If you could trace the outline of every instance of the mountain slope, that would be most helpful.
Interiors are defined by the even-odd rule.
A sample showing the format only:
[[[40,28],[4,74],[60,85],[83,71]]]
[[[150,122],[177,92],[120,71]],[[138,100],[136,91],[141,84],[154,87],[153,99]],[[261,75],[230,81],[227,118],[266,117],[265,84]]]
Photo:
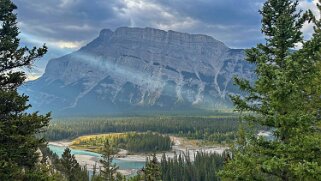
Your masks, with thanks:
[[[222,43],[209,36],[183,33],[147,28],[129,28],[123,27],[113,31],[106,29],[101,31],[100,36],[78,51],[60,58],[51,60],[47,65],[44,75],[37,80],[30,82],[20,89],[30,96],[30,102],[33,106],[33,110],[50,111],[58,115],[69,115],[104,114],[128,112],[157,110],[172,111],[196,109],[220,109],[230,107],[230,102],[227,95],[239,91],[232,85],[232,78],[236,75],[252,79],[254,76],[252,72],[253,67],[245,62],[243,50],[231,49]]]

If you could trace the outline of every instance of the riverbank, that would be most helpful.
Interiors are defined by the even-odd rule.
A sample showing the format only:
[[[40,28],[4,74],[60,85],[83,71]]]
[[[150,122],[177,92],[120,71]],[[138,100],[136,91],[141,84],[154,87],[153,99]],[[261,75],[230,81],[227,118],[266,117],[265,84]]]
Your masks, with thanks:
[[[51,145],[63,147],[69,147],[72,143],[72,141],[68,140],[63,140],[59,141],[56,141],[48,142],[49,145]]]
[[[197,152],[216,153],[222,154],[229,147],[221,146],[200,146],[200,140],[191,140],[184,138],[174,136],[170,136],[170,138],[173,143],[172,150],[170,151],[160,153],[157,153],[156,156],[160,161],[164,153],[167,158],[173,158],[177,154],[181,154],[189,155],[192,162],[194,160],[194,156]],[[119,153],[115,156],[114,162],[120,167],[119,172],[126,176],[136,174],[139,169],[136,163],[141,163],[141,167],[143,167],[143,164],[146,160],[146,158],[151,156],[151,154],[129,154],[127,150],[121,149]],[[100,158],[100,154],[84,150],[72,149],[72,153],[76,155],[75,156],[78,162],[82,166],[86,166],[88,170],[92,171],[95,164],[97,164],[98,169],[101,166],[99,162]],[[61,141],[49,142],[49,145],[55,146],[55,148],[61,148],[61,152],[65,147],[72,147],[72,140],[63,140]]]

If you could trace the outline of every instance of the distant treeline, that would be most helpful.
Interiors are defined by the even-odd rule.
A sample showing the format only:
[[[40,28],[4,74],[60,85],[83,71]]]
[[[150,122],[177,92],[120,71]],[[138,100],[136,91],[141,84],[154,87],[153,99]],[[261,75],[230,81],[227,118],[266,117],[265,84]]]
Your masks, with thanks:
[[[125,149],[130,152],[139,153],[153,152],[162,151],[166,151],[171,150],[172,144],[171,140],[169,136],[162,135],[158,133],[146,132],[148,133],[141,133],[132,132],[128,133],[116,134],[100,135],[86,136],[80,137],[73,141],[72,147],[79,149],[84,149],[96,152],[100,152],[105,143],[107,138],[112,146],[117,149]]]
[[[218,176],[218,171],[222,169],[227,156],[224,152],[223,154],[211,153],[198,152],[194,157],[194,161],[191,161],[189,155],[176,155],[172,158],[166,158],[165,153],[161,160],[157,160],[155,155],[150,159],[146,160],[146,167],[140,172],[138,172],[138,175],[131,178],[130,181],[152,180],[175,181],[219,181],[220,179]]]
[[[129,133],[127,137],[118,139],[115,142],[118,147],[121,148],[125,149],[131,152],[147,152],[166,151],[171,150],[172,144],[171,140],[169,136],[164,136],[160,134],[148,132],[149,133],[143,134],[133,133]]]
[[[162,176],[162,180],[173,181],[171,180],[188,181],[192,180],[207,181],[215,181],[220,179],[217,175],[217,172],[223,167],[225,154],[222,155],[214,153],[210,153],[198,152],[195,156],[193,162],[189,160],[189,156],[183,157],[185,156],[180,155],[173,158],[166,158],[164,155],[160,163]]]
[[[231,142],[235,137],[235,133],[238,128],[238,119],[234,116],[217,116],[215,117],[139,117],[117,118],[85,118],[61,119],[52,121],[45,136],[48,140],[58,140],[75,138],[83,135],[107,133],[115,133],[130,132],[134,131],[139,132],[147,132],[145,131],[157,132],[163,134],[173,134],[187,137],[193,139],[202,139],[218,143]]]

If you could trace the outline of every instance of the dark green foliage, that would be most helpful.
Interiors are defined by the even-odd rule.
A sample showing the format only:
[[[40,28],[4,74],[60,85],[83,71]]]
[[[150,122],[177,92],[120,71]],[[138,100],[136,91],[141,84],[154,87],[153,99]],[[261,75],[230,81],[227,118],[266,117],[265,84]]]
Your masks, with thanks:
[[[55,171],[50,165],[46,164],[39,164],[41,165],[37,165],[36,169],[35,169],[31,172],[28,173],[25,178],[26,181],[65,181],[65,179],[60,173]]]
[[[61,167],[61,171],[67,179],[67,180],[72,181],[76,181],[78,172],[76,171],[80,170],[80,166],[76,159],[75,160],[75,156],[71,154],[71,150],[68,148],[66,148],[64,152],[60,161]]]
[[[41,152],[43,156],[42,157],[41,163],[46,163],[51,162],[51,166],[52,165],[54,169],[59,170],[61,169],[60,164],[60,160],[58,155],[52,152],[49,148],[50,147],[44,146],[42,147],[40,147]]]
[[[194,161],[192,162],[189,157],[189,155],[183,156],[185,155],[180,155],[176,156],[172,159],[167,159],[164,155],[161,161],[162,176],[162,180],[169,180],[167,181],[176,180],[187,181],[191,180],[200,181],[211,181],[220,180],[218,176],[217,177],[217,173],[223,166],[224,156],[214,153],[208,153],[198,152],[194,157]]]
[[[143,153],[159,151],[167,151],[171,150],[172,142],[169,136],[158,134],[160,133],[151,133],[153,132],[141,133],[131,132],[129,133],[125,133],[106,136],[105,135],[97,136],[93,136],[89,139],[85,139],[79,138],[74,141],[73,146],[83,149],[87,148],[91,149],[96,148],[92,151],[100,152],[99,147],[103,147],[107,139],[111,145],[116,149],[115,152],[116,154],[119,149],[125,149],[130,152],[135,153]]]
[[[20,180],[29,178],[36,173],[37,168],[35,168],[38,158],[36,151],[39,146],[45,143],[43,139],[36,138],[36,134],[42,132],[44,127],[48,126],[50,115],[41,116],[36,113],[29,114],[24,112],[31,106],[27,104],[28,96],[24,95],[19,95],[17,92],[17,88],[25,81],[26,77],[24,71],[18,71],[25,67],[30,67],[34,60],[44,55],[47,51],[47,47],[29,49],[26,47],[20,48],[19,45],[20,42],[18,38],[19,32],[16,15],[13,11],[18,8],[9,0],[0,0],[0,20],[1,24],[0,31],[0,144],[0,178],[10,180]]]
[[[117,172],[115,177],[115,181],[126,181],[127,180],[126,177],[121,174],[122,173]]]
[[[114,165],[112,162],[114,157],[113,154],[115,152],[115,148],[112,147],[108,140],[106,140],[104,146],[102,150],[102,158],[100,161],[101,165],[102,163],[102,168],[100,171],[101,177],[105,180],[109,181],[113,181],[116,180],[115,175],[117,172],[118,168],[115,163]]]
[[[148,133],[143,134],[133,133],[129,133],[127,138],[124,138],[116,139],[114,144],[119,146],[119,148],[122,148],[128,150],[128,151],[137,153],[142,152],[148,152],[163,151],[167,151],[171,149],[172,144],[171,140],[169,136],[165,136],[155,133],[148,132]]]
[[[93,175],[91,179],[91,181],[103,181],[103,178],[99,175]]]
[[[97,175],[97,170],[98,172],[97,167],[97,162],[95,162],[95,166],[94,164],[93,169],[92,180],[95,180],[95,178]]]
[[[248,95],[244,97],[238,96],[231,96],[239,112],[251,112],[243,118],[250,126],[254,124],[269,128],[275,138],[271,140],[258,137],[255,131],[251,132],[241,129],[238,143],[232,151],[233,159],[226,163],[222,176],[234,180],[321,180],[321,135],[318,127],[320,123],[321,91],[320,87],[321,49],[320,26],[310,12],[302,15],[297,9],[298,1],[284,0],[267,0],[261,12],[263,17],[262,22],[262,31],[266,38],[266,44],[260,44],[256,47],[246,51],[248,61],[256,65],[257,80],[253,85],[247,80],[236,78],[236,83]],[[312,20],[316,23],[315,34],[311,40],[303,42],[301,28],[306,20]],[[303,48],[295,52],[291,51],[297,43],[303,43]]]
[[[83,135],[105,133],[114,133],[135,131],[138,132],[147,132],[145,131],[157,132],[163,134],[173,134],[186,137],[192,139],[202,139],[217,143],[231,143],[235,138],[235,133],[237,130],[238,125],[236,116],[232,116],[204,117],[140,117],[118,118],[82,118],[67,120],[69,119],[53,120],[51,125],[46,133],[46,138],[50,140],[57,140],[74,138]]]
[[[189,155],[175,155],[174,158],[168,158],[164,155],[159,163],[157,159],[154,155],[150,161],[149,158],[146,162],[146,168],[143,169],[142,173],[140,173],[136,176],[130,179],[130,180],[134,181],[139,180],[145,180],[154,181],[158,180],[171,181],[215,181],[221,179],[217,176],[217,172],[223,167],[224,160],[228,156],[224,154],[222,155],[214,153],[210,153],[198,152],[194,157],[194,161],[191,161]]]
[[[132,177],[129,178],[128,181],[144,181],[144,179],[142,175],[141,174],[137,174],[139,175],[136,175]]]
[[[70,148],[66,148],[61,158],[56,154],[51,151],[48,147],[41,147],[41,151],[43,155],[43,159],[42,161],[45,165],[49,166],[49,175],[53,175],[55,177],[60,177],[62,178],[57,180],[59,180],[64,179],[62,180],[73,181],[88,181],[89,177],[88,172],[86,167],[81,167],[75,158],[75,156],[71,154]],[[64,176],[60,176],[61,173]]]
[[[146,165],[147,166],[143,169],[144,175],[144,180],[149,181],[160,181],[161,179],[161,168],[160,164],[157,159],[156,154],[153,154],[152,159],[147,158]]]

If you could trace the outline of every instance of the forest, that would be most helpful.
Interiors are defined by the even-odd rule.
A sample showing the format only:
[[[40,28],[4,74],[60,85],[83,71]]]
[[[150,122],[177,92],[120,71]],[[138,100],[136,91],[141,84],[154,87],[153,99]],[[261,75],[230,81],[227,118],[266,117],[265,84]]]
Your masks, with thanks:
[[[150,153],[163,151],[167,151],[171,150],[172,143],[170,137],[161,135],[161,134],[149,132],[144,133],[128,132],[130,133],[109,134],[105,135],[87,136],[80,137],[74,140],[70,148],[82,149],[83,150],[88,150],[100,153],[101,149],[104,145],[107,139],[111,145],[117,150],[122,149],[128,150],[131,153]]]
[[[190,155],[181,154],[173,156],[175,158],[167,158],[164,154],[160,161],[155,156],[155,155],[147,159],[146,163],[146,167],[141,170],[138,175],[130,179],[131,181],[148,180],[154,180],[185,181],[217,181],[221,180],[218,174],[223,167],[224,162],[227,156],[226,153],[220,154],[199,152],[195,155],[193,155],[192,162]]]
[[[164,134],[170,134],[193,139],[200,139],[215,143],[223,144],[224,143],[231,143],[235,138],[235,134],[238,128],[238,119],[234,114],[230,115],[226,115],[207,117],[172,117],[168,116],[156,117],[137,117],[115,118],[84,118],[58,119],[52,120],[49,127],[44,135],[49,140],[53,140],[72,139],[84,135],[107,133],[137,132],[145,132],[149,131]]]
[[[47,172],[51,174],[53,178],[63,180],[88,181],[86,180],[100,181],[108,179],[116,181],[137,181],[146,180],[150,181],[167,180],[172,180],[189,181],[193,180],[206,181],[220,181],[218,174],[223,167],[224,162],[228,156],[226,153],[220,154],[199,152],[195,155],[175,154],[173,158],[167,158],[164,153],[160,161],[156,158],[155,154],[151,156],[146,160],[145,167],[138,171],[135,176],[126,178],[117,172],[117,166],[112,163],[113,157],[111,154],[115,148],[110,143],[105,141],[104,144],[102,154],[105,156],[101,159],[108,158],[105,165],[95,167],[91,177],[88,175],[87,168],[80,166],[74,156],[70,154],[70,151],[67,147],[61,158],[46,147],[40,148],[44,156],[41,162],[44,163],[51,161],[51,166],[47,168]],[[115,174],[104,175],[102,171],[107,166],[110,170],[108,171]],[[58,173],[54,170],[60,171]]]
[[[162,158],[160,161],[161,175],[162,180],[179,180],[183,181],[194,180],[209,180],[213,181],[220,180],[218,174],[219,170],[223,167],[225,156],[224,152],[223,155],[215,153],[209,153],[199,152],[195,155],[193,155],[193,160],[192,162],[189,155],[178,155],[171,159],[164,156]]]

